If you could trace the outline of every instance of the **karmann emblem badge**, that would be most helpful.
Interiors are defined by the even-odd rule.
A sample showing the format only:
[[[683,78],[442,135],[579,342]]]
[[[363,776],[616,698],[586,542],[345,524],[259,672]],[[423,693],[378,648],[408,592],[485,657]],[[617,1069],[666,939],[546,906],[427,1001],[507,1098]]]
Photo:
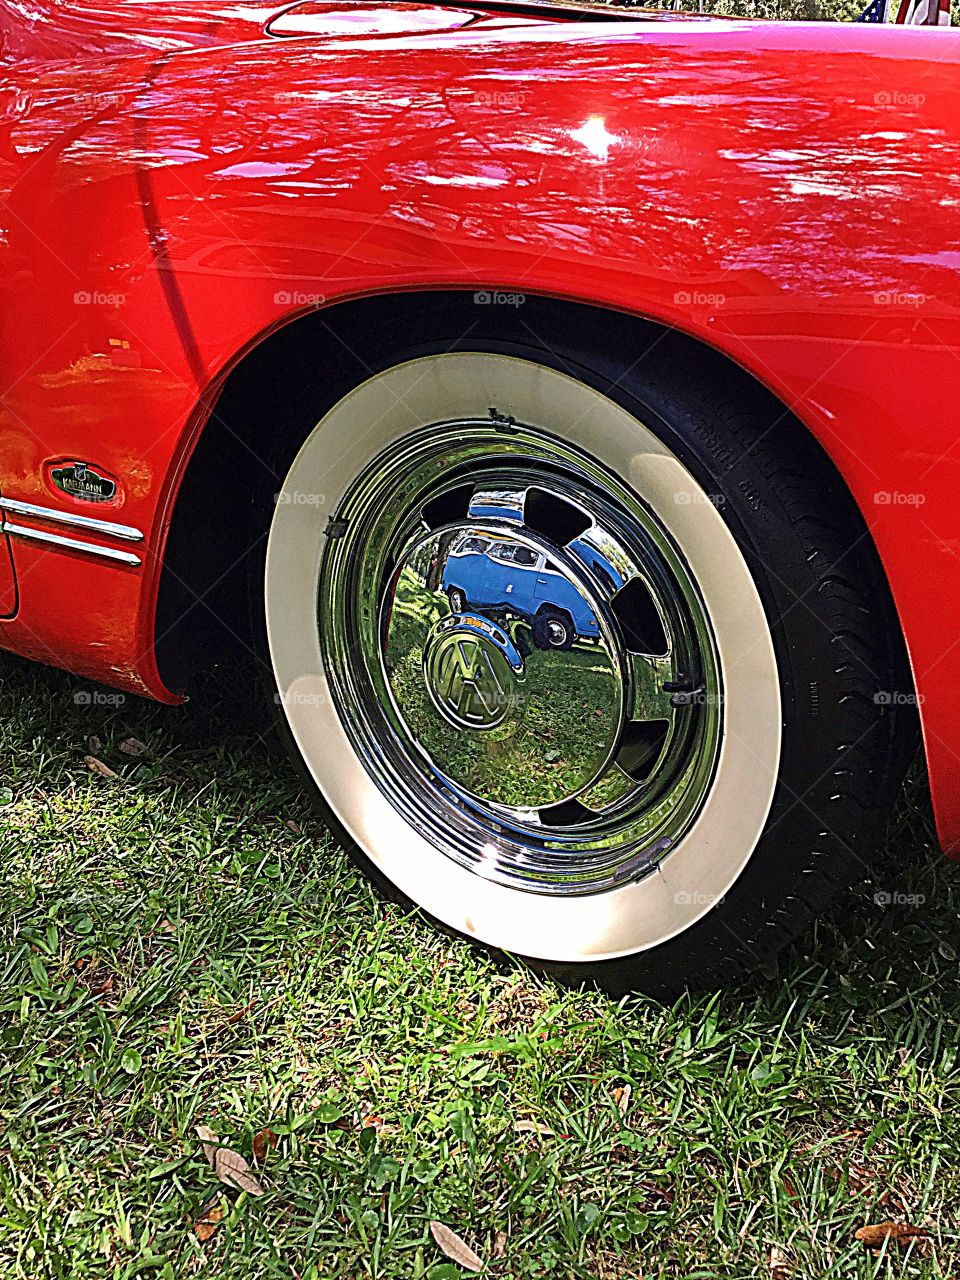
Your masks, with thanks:
[[[428,652],[425,669],[428,691],[434,704],[448,722],[459,728],[480,729],[493,728],[505,718],[511,701],[504,686],[508,668],[500,653],[478,636],[457,632],[439,638]]]
[[[50,472],[50,477],[55,486],[72,497],[89,502],[107,502],[115,496],[117,487],[115,481],[96,470],[84,461],[77,461],[61,464],[53,467]]]

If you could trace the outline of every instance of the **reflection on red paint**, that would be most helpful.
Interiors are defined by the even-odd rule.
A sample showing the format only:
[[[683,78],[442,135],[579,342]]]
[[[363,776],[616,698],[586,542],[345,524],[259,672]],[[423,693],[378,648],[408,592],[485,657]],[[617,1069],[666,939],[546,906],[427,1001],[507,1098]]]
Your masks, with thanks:
[[[165,531],[206,397],[242,351],[296,316],[361,295],[440,288],[565,297],[648,317],[693,335],[749,370],[797,412],[834,460],[865,516],[893,587],[916,675],[942,831],[960,840],[960,658],[954,610],[929,603],[960,600],[960,378],[960,48],[956,35],[914,29],[642,17],[630,22],[576,21],[458,6],[309,4],[288,12],[300,33],[264,34],[283,5],[205,0],[147,5],[134,0],[10,0],[0,5],[0,291],[0,490],[23,501],[47,502],[44,460],[69,455],[103,461],[125,490],[124,518],[147,533],[143,568],[127,571],[21,544],[14,549],[24,585],[19,618],[0,627],[0,641],[18,651],[168,698],[153,661],[153,614]],[[94,602],[88,609],[55,607],[68,571],[74,598]],[[922,505],[877,501],[877,493],[924,493]]]

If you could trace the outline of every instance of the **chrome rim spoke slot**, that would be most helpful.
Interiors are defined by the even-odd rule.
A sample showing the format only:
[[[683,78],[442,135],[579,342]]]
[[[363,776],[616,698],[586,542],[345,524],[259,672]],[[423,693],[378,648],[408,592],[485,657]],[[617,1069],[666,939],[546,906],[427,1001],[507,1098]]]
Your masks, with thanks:
[[[571,445],[540,430],[520,426],[506,435],[493,420],[435,423],[397,441],[359,476],[339,506],[322,557],[318,606],[321,652],[339,714],[371,777],[408,822],[449,858],[489,879],[533,892],[556,895],[596,892],[638,879],[664,859],[696,819],[710,790],[724,729],[719,664],[709,617],[684,560],[658,520],[618,478]]]

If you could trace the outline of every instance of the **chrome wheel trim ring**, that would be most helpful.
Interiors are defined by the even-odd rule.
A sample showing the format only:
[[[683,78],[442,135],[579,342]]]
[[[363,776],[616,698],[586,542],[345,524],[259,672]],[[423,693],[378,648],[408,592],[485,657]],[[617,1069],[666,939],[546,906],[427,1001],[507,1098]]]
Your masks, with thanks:
[[[358,387],[328,413],[302,447],[288,474],[270,531],[265,592],[269,647],[285,714],[307,766],[336,815],[374,864],[407,895],[453,928],[502,948],[557,961],[600,960],[644,950],[686,929],[724,895],[755,848],[769,812],[779,764],[781,717],[776,663],[763,608],[743,556],[708,496],[674,455],[643,424],[602,394],[567,376],[529,361],[504,356],[458,353],[421,358],[388,370]],[[353,734],[343,723],[317,629],[317,596],[328,523],[371,461],[427,425],[458,420],[489,421],[491,405],[501,420],[511,420],[580,449],[636,494],[681,551],[709,615],[724,693],[724,729],[709,790],[692,824],[651,875],[599,891],[566,896],[518,889],[460,864],[442,851],[395,806],[371,775]]]
[[[355,481],[337,508],[338,535],[327,540],[319,587],[321,652],[340,716],[369,772],[405,817],[448,856],[487,878],[539,893],[585,893],[608,889],[647,871],[681,839],[706,795],[718,754],[722,711],[718,666],[708,619],[694,584],[659,524],[621,482],[572,445],[525,425],[514,424],[507,435],[491,417],[429,424],[383,450]],[[686,682],[700,693],[681,702],[679,691]]]
[[[551,618],[547,623],[547,632],[552,644],[559,646],[563,645],[567,639],[569,634],[566,626],[560,620]]]

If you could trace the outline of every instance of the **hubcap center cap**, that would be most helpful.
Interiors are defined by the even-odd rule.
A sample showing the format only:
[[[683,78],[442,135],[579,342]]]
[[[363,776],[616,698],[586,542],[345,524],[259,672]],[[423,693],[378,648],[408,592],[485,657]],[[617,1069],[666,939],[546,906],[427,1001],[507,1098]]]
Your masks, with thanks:
[[[455,728],[473,730],[492,729],[502,722],[516,699],[514,684],[517,674],[522,680],[522,664],[509,661],[506,636],[478,618],[453,616],[443,619],[432,628],[424,649],[424,678],[431,701],[442,717]]]
[[[406,733],[434,770],[472,798],[523,813],[568,801],[583,792],[604,772],[617,745],[624,717],[624,662],[612,623],[582,566],[535,534],[504,522],[470,521],[432,531],[407,548],[381,604],[382,659],[392,698]]]

